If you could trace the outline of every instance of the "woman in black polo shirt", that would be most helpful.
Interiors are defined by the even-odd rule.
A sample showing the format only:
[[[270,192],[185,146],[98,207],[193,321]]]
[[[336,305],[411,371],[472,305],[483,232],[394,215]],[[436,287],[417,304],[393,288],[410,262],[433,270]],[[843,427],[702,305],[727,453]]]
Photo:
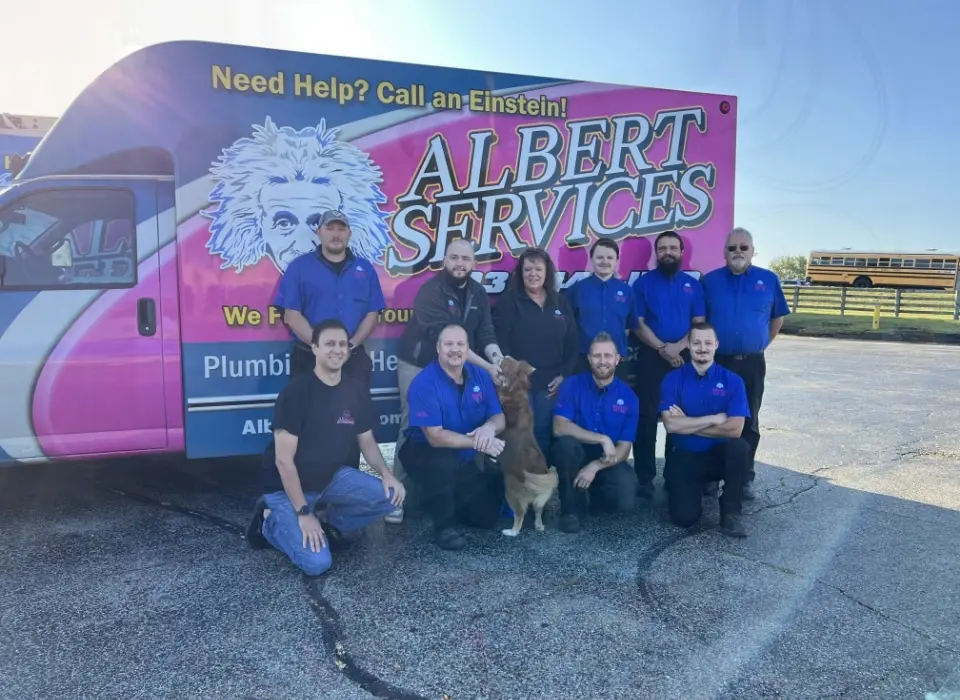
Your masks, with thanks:
[[[549,457],[552,440],[552,408],[553,400],[564,378],[573,373],[578,359],[578,330],[573,311],[569,303],[557,290],[556,267],[547,253],[540,248],[527,248],[520,256],[501,296],[497,300],[492,312],[494,326],[499,346],[504,355],[528,362],[536,370],[531,376],[530,400],[534,413],[534,432],[538,443],[545,456]]]

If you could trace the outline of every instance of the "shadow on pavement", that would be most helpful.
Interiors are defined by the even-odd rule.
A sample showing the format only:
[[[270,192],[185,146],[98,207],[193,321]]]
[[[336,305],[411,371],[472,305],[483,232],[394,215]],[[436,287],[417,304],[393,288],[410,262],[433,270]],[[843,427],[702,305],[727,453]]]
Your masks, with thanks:
[[[468,550],[450,554],[433,546],[427,520],[410,516],[401,526],[376,524],[317,581],[303,578],[276,551],[251,551],[241,537],[256,491],[257,460],[183,462],[149,459],[108,464],[40,466],[0,471],[0,510],[3,649],[0,662],[9,674],[3,697],[185,695],[198,697],[451,698],[683,697],[687,698],[828,697],[919,697],[940,687],[960,660],[956,630],[960,621],[959,516],[955,510],[839,486],[824,476],[758,464],[761,498],[747,506],[748,539],[735,541],[719,534],[717,501],[707,502],[702,528],[683,532],[667,523],[661,483],[653,502],[642,502],[636,515],[591,519],[577,536],[561,534],[551,516],[542,535],[528,525],[516,540],[495,533],[470,532]]]

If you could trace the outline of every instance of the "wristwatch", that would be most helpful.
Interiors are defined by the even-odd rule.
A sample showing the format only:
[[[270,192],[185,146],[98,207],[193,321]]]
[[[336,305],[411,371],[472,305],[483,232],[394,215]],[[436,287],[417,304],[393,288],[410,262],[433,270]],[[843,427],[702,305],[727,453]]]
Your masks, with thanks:
[[[297,510],[297,516],[305,516],[310,514],[310,509],[307,503]]]

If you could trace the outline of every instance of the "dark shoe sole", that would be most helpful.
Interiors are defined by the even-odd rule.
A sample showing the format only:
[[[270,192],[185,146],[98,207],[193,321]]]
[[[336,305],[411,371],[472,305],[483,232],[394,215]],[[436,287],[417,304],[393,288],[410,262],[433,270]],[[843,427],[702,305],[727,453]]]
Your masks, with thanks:
[[[256,502],[253,515],[245,531],[244,536],[251,548],[257,550],[269,548],[270,544],[262,534],[262,529],[264,521],[263,515],[265,508],[265,501],[261,496]]]

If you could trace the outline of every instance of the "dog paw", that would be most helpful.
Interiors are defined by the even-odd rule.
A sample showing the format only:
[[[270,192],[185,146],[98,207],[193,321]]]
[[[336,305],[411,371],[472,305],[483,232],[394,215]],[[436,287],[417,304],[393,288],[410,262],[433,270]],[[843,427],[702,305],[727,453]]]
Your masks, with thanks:
[[[502,534],[509,537],[516,537],[519,533],[519,531],[511,529],[504,529],[503,531],[502,529]]]
[[[546,528],[545,527],[543,524],[538,524],[540,525],[535,525],[535,529],[540,532],[544,532]]]

